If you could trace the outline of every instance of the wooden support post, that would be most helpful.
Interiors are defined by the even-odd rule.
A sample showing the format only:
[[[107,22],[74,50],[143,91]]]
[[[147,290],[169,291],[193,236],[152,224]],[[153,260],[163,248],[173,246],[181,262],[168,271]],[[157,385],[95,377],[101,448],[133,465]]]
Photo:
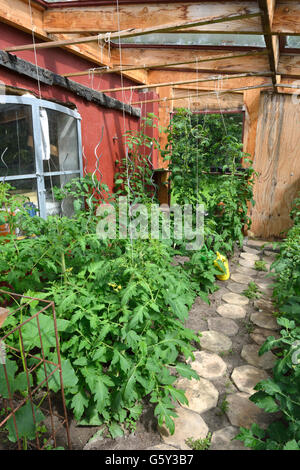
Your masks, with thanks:
[[[257,125],[260,99],[261,89],[255,89],[253,90],[246,90],[244,93],[245,117],[244,130],[244,134],[243,151],[250,154],[252,159],[254,158],[255,151],[256,137]]]
[[[172,101],[173,91],[171,86],[160,88],[156,91],[159,95],[161,101],[159,109],[159,126],[164,129],[168,127],[170,123],[170,116],[173,109],[172,106]],[[167,136],[167,132],[161,132],[159,142],[160,140],[160,145],[162,149],[165,149],[168,143]],[[158,163],[160,168],[168,168],[168,162],[164,161],[160,158]]]

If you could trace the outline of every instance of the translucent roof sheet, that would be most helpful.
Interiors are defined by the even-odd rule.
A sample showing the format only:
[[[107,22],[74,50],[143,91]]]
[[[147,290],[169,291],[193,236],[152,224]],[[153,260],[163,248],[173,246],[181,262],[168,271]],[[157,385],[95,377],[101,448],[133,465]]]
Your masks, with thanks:
[[[286,45],[287,48],[295,48],[300,49],[300,37],[298,36],[287,36]]]
[[[261,47],[265,47],[265,43],[264,36],[260,35],[223,34],[212,34],[190,33],[154,33],[130,38],[122,39],[122,44],[134,44],[157,45],[176,45],[203,46],[207,45],[212,46],[240,46]]]

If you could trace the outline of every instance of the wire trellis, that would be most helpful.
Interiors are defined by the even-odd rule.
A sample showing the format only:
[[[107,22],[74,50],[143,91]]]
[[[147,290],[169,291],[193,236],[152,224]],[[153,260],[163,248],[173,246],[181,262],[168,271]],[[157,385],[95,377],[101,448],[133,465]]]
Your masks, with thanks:
[[[42,450],[56,447],[62,442],[64,447],[71,449],[71,443],[64,392],[57,321],[55,311],[54,302],[17,294],[0,289],[0,331],[4,330],[4,334],[0,339],[0,431],[7,434],[18,450],[24,450],[24,442],[27,449],[35,449]],[[58,358],[54,361],[46,359],[46,350],[49,350],[49,344],[51,344],[52,357]],[[28,335],[31,331],[35,332],[34,339],[34,345],[29,346]],[[54,381],[59,391],[54,395],[51,389]],[[36,312],[28,315],[30,308],[34,305]],[[47,321],[47,328],[45,333],[45,321]],[[6,323],[11,326],[4,327]]]

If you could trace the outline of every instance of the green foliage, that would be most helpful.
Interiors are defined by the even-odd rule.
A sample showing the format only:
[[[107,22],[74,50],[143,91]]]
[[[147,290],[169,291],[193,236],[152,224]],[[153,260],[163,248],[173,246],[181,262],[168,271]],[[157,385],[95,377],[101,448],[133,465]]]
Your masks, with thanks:
[[[252,281],[251,280],[248,284],[248,288],[243,291],[242,294],[243,295],[250,299],[256,299],[260,298],[261,295],[258,287],[256,283]]]
[[[81,425],[97,425],[105,423],[113,437],[120,436],[126,426],[132,427],[141,414],[143,398],[148,398],[155,406],[155,414],[160,425],[164,424],[174,433],[175,402],[187,403],[184,392],[174,388],[175,377],[198,378],[197,374],[182,359],[193,358],[193,343],[199,342],[199,337],[183,326],[190,308],[202,284],[207,294],[212,286],[213,278],[202,280],[201,272],[210,267],[212,256],[210,252],[201,254],[202,266],[198,272],[172,265],[174,251],[170,244],[154,240],[98,240],[96,233],[97,218],[91,205],[82,205],[82,196],[89,197],[92,181],[89,177],[57,192],[58,197],[72,193],[74,200],[75,216],[71,219],[53,216],[46,220],[28,217],[25,212],[20,223],[26,238],[18,241],[13,235],[1,245],[0,266],[1,278],[17,292],[55,301],[58,320],[57,325],[60,336],[63,378],[67,405],[73,412],[76,419]],[[50,320],[45,313],[40,315],[45,355],[50,362],[56,362],[54,338],[50,330]],[[25,324],[23,332],[24,345],[28,350],[38,347],[38,336],[35,325]],[[59,378],[57,370],[49,381],[49,387],[55,393],[59,391]],[[27,319],[37,311],[38,303],[32,303],[29,311],[24,312],[23,319]],[[40,367],[37,371],[36,379],[41,382],[45,377],[44,369]],[[6,330],[15,326],[14,317],[10,316],[6,324]],[[53,372],[53,365],[47,364],[47,373]],[[14,343],[18,345],[18,338],[13,336]]]
[[[280,412],[281,418],[270,425],[266,430],[262,430],[256,423],[249,429],[241,428],[240,433],[236,438],[242,441],[246,446],[256,450],[300,450],[300,315],[300,259],[299,255],[300,229],[299,220],[295,218],[298,222],[289,231],[286,239],[281,245],[280,253],[273,265],[276,275],[274,293],[274,299],[277,303],[280,313],[277,321],[281,328],[278,340],[273,336],[268,337],[259,352],[260,356],[269,350],[275,352],[278,358],[273,369],[273,377],[259,382],[255,387],[256,393],[249,398],[255,404],[269,413]]]
[[[115,194],[118,196],[126,196],[129,202],[142,203],[149,203],[153,202],[155,198],[156,186],[153,180],[153,172],[152,157],[154,150],[161,148],[158,140],[148,134],[149,128],[156,128],[155,120],[157,119],[153,114],[149,113],[146,118],[142,118],[141,129],[137,131],[130,130],[125,133],[125,140],[128,153],[121,161],[116,162],[118,166],[114,181],[115,185]]]
[[[251,162],[241,150],[242,146],[238,133],[221,133],[222,123],[220,116],[212,116],[208,119],[213,123],[218,131],[219,138],[215,141],[213,135],[205,124],[196,122],[191,112],[183,108],[174,117],[170,125],[168,137],[170,154],[165,156],[170,159],[170,164],[172,191],[173,200],[182,205],[187,203],[195,205],[204,204],[207,215],[205,222],[205,238],[207,246],[217,251],[232,252],[235,242],[243,243],[243,229],[251,226],[251,221],[248,216],[248,202],[254,204],[253,197],[253,185],[256,174],[251,166]],[[223,156],[220,175],[208,174],[213,163],[217,151]],[[248,168],[240,169],[242,159]]]
[[[259,271],[263,271],[267,272],[268,270],[266,266],[266,262],[261,260],[257,261],[255,261],[255,265],[254,269],[258,270]]]
[[[210,446],[211,442],[211,437],[212,437],[211,433],[208,433],[207,437],[198,439],[189,438],[185,441],[186,443],[191,449],[196,450],[208,450]]]
[[[8,439],[13,443],[17,442],[18,437],[23,443],[23,448],[27,449],[27,440],[31,440],[35,439],[37,426],[45,417],[39,408],[35,404],[31,405],[30,401],[26,401],[14,414],[14,416],[10,417],[5,424],[4,428],[8,431]],[[5,365],[6,371],[5,375],[4,365],[0,363],[0,395],[4,398],[8,399],[16,393],[17,393],[23,397],[28,397],[28,384],[25,370],[18,372],[19,367],[15,359],[7,357]],[[30,376],[29,381],[30,385],[33,385],[32,376]],[[14,418],[18,429],[18,436],[16,433]]]

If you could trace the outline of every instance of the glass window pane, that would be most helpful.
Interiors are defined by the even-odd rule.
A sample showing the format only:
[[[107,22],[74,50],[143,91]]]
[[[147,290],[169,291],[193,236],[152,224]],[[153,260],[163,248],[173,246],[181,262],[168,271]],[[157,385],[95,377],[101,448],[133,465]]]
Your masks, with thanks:
[[[79,161],[77,124],[77,120],[73,117],[63,113],[48,109],[41,108],[40,113],[41,120],[42,140],[44,149],[42,157],[44,159],[43,166],[45,172],[70,171],[79,170]]]
[[[212,34],[190,33],[154,33],[152,34],[143,35],[130,38],[126,38],[122,39],[122,43],[127,44],[132,44],[175,45],[206,46],[204,45],[213,46],[242,46],[261,47],[265,47],[264,35],[224,34]]]
[[[298,36],[287,36],[287,45],[286,43],[287,48],[299,48],[300,50],[300,37]]]
[[[79,173],[74,173],[74,174],[50,176],[45,176],[46,201],[46,215],[61,215],[69,217],[73,215],[74,211],[73,204],[73,198],[69,197],[61,202],[55,200],[54,195],[53,188],[56,187],[61,188],[72,179],[80,177]]]
[[[39,206],[38,202],[37,187],[37,181],[34,177],[34,179],[24,179],[9,181],[9,184],[14,188],[11,190],[11,194],[21,198],[19,199],[22,200],[22,198],[26,198],[26,200],[23,204],[31,215],[33,215],[37,213]]]
[[[0,177],[15,175],[30,174],[35,174],[35,157],[33,139],[32,120],[31,107],[18,104],[0,104]]]

